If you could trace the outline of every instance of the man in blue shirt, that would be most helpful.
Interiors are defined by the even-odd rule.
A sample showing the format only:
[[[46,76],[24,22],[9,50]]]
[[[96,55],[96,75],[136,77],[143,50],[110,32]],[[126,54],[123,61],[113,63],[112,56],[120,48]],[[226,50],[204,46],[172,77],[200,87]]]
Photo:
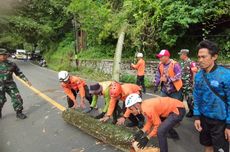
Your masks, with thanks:
[[[196,74],[195,78],[194,93],[193,91],[194,99],[194,113],[195,121],[194,123],[196,130],[200,132],[200,143],[205,146],[205,152],[229,152],[230,132],[230,69],[229,69],[216,65],[216,61],[218,56],[218,48],[216,44],[207,40],[202,40],[198,45],[198,60],[201,70]]]

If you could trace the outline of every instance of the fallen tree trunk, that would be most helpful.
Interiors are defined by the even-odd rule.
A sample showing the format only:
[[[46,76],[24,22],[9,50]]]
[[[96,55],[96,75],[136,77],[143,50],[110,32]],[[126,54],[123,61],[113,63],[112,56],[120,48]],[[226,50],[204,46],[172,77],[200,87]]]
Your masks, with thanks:
[[[132,143],[132,147],[133,146],[130,150],[130,152],[160,152],[160,149],[156,147],[146,147],[143,149],[138,148],[137,144],[139,143],[135,141],[136,142]]]
[[[65,121],[77,127],[83,131],[94,137],[119,149],[123,151],[129,151],[129,150],[131,146],[131,141],[133,138],[133,132],[129,129],[122,126],[117,126],[112,124],[99,122],[99,121],[93,118],[88,115],[81,112],[77,110],[70,109],[66,109],[68,110],[63,111],[62,116]]]

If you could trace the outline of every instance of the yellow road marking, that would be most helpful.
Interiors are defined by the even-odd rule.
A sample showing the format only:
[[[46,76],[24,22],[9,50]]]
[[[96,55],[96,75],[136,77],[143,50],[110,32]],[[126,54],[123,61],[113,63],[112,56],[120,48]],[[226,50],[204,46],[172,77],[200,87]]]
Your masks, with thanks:
[[[19,78],[20,77],[15,76],[17,80],[18,80],[23,83],[23,84],[29,88],[38,95],[42,98],[44,99],[53,105],[57,108],[62,111],[66,110],[66,108],[60,104],[58,103],[57,102],[46,95],[44,94],[40,91],[32,86],[29,86],[26,82]]]

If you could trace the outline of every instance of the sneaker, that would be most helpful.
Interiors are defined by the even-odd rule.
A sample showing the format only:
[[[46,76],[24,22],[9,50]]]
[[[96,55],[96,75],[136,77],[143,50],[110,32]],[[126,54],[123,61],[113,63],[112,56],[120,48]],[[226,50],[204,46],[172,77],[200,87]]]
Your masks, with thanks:
[[[189,118],[193,117],[193,111],[189,111],[186,115],[187,118]]]
[[[106,112],[103,112],[98,115],[94,117],[96,118],[94,119],[100,119],[104,117],[105,113]]]
[[[26,115],[21,112],[17,112],[16,117],[20,119],[26,119],[28,117]]]

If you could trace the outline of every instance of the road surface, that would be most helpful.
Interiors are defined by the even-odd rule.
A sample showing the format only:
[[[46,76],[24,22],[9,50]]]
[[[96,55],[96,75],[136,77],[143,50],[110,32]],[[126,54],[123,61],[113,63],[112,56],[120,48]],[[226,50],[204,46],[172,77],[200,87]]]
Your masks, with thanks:
[[[19,89],[24,100],[24,112],[28,115],[28,119],[22,120],[16,119],[9,97],[7,97],[8,101],[3,108],[3,119],[0,120],[0,152],[72,152],[117,152],[120,151],[106,144],[101,143],[94,138],[84,133],[78,129],[64,122],[61,116],[61,111],[57,108],[49,103],[20,82],[21,81],[16,80]],[[57,77],[57,72],[44,68],[39,67],[28,62],[13,60],[20,67],[23,72],[32,83],[34,87],[58,103],[66,107],[66,98],[59,84]],[[198,135],[193,126],[193,120],[185,118],[180,126],[176,128],[181,138],[179,141],[168,139],[169,145],[169,152],[201,152],[202,148],[199,143]],[[144,98],[151,98],[151,95],[144,95]],[[104,102],[98,101],[102,104]]]

